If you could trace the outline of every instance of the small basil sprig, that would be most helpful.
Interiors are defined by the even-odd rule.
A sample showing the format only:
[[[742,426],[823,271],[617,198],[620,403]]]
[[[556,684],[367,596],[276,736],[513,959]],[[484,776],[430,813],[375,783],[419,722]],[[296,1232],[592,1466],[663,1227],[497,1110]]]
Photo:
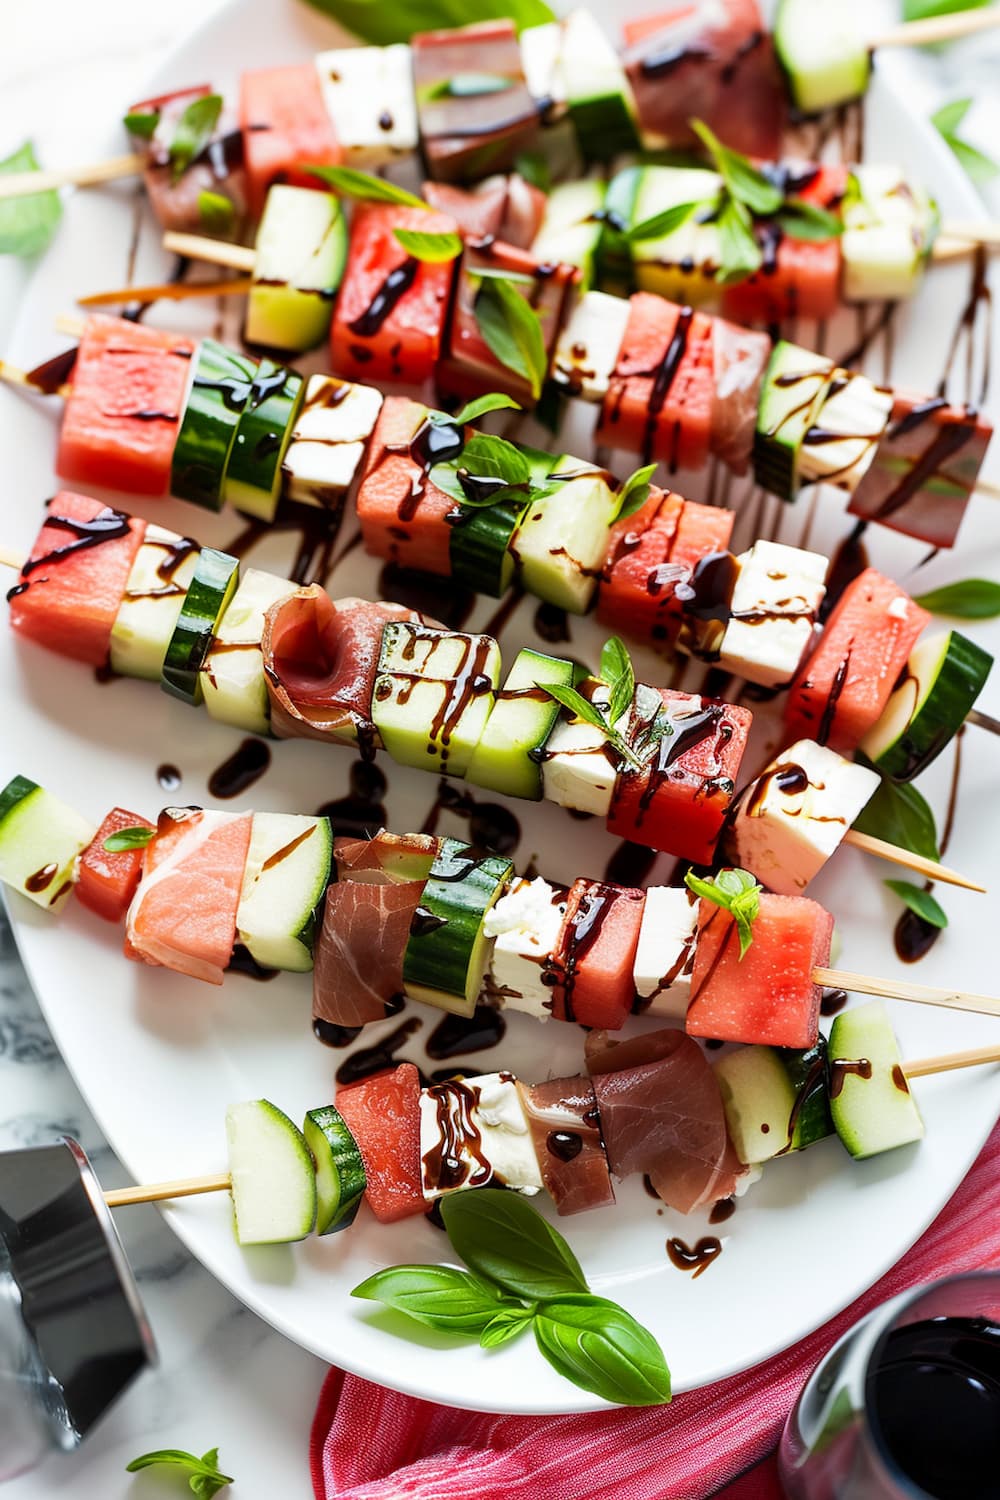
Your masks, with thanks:
[[[954,583],[915,597],[914,602],[932,613],[967,619],[989,619],[1000,615],[1000,584],[984,579],[971,578]]]
[[[431,263],[441,263],[455,260],[463,251],[463,242],[460,236],[455,232],[428,233],[402,228],[394,228],[393,235],[410,256],[420,261]]]
[[[307,169],[310,175],[317,177],[326,183],[339,195],[361,201],[391,203],[429,211],[430,207],[424,200],[386,180],[356,169],[344,167],[330,167],[310,164]]]
[[[1000,164],[988,155],[959,136],[958,131],[974,101],[971,96],[944,104],[930,116],[931,122],[971,180],[979,186],[990,181],[1000,173]]]
[[[130,112],[123,117],[123,124],[125,128],[132,136],[146,140],[151,140],[156,131],[161,117],[160,110],[153,110]]]
[[[454,416],[445,419],[459,426],[470,423],[483,415],[493,411],[506,409],[521,410],[521,404],[505,393],[492,392],[482,395],[463,405]]]
[[[781,228],[788,236],[801,240],[824,241],[839,237],[844,231],[843,221],[835,214],[819,205],[794,195],[785,199],[781,208],[774,217]]]
[[[368,0],[309,0],[313,7],[328,15],[342,27],[370,45],[384,46],[394,43],[409,42],[415,32],[452,29],[466,25],[471,20],[482,21],[490,19],[512,20],[518,29],[556,21],[557,17],[543,0],[477,0],[473,10],[467,0],[393,0],[393,4],[378,4]]]
[[[602,731],[607,741],[616,752],[637,771],[644,764],[628,740],[616,727],[618,721],[628,708],[635,690],[634,674],[627,648],[619,638],[613,637],[607,641],[602,649],[600,679],[609,688],[609,702],[606,710],[591,702],[574,688],[557,684],[536,682],[535,686],[540,688],[576,717]]]
[[[186,1451],[169,1449],[152,1451],[139,1456],[126,1465],[126,1471],[132,1473],[155,1466],[175,1466],[187,1471],[189,1487],[200,1500],[208,1500],[222,1489],[234,1483],[233,1478],[222,1473],[218,1467],[218,1448],[213,1448],[200,1457]]]
[[[523,378],[527,383],[534,399],[539,397],[547,368],[547,357],[539,315],[518,292],[511,277],[504,275],[491,276],[482,275],[473,305],[474,314],[484,341],[501,364]]]
[[[156,830],[142,825],[138,825],[120,829],[106,838],[103,843],[103,848],[108,852],[124,852],[144,848],[155,836]]]
[[[223,105],[223,98],[215,93],[193,99],[186,107],[178,120],[168,150],[168,158],[174,182],[178,179],[209,142],[216,127]]]
[[[58,193],[52,189],[19,197],[0,200],[0,253],[28,257],[39,254],[47,248],[59,224],[62,214],[62,204]],[[21,174],[40,170],[32,144],[26,143],[0,163],[0,173]]]
[[[948,926],[948,917],[944,910],[929,890],[904,880],[886,879],[882,883],[901,899],[906,906],[925,922],[934,927],[943,929]]]
[[[685,884],[695,894],[708,900],[730,913],[736,925],[740,946],[739,959],[742,960],[753,941],[753,924],[759,913],[759,900],[762,887],[749,872],[736,868],[728,868],[719,871],[715,877],[702,878],[689,871],[685,876]]]
[[[625,480],[618,491],[616,507],[612,516],[612,522],[628,518],[640,510],[645,504],[649,497],[651,486],[650,482],[657,465],[653,463],[636,470]]]
[[[224,234],[231,231],[235,220],[235,208],[232,200],[225,195],[209,191],[203,191],[198,194],[197,205],[199,217],[203,226],[214,234]]]
[[[872,797],[854,822],[853,827],[859,831],[880,838],[931,860],[939,859],[934,815],[926,800],[912,783],[897,783],[887,778],[882,780]]]
[[[531,481],[531,470],[527,460],[518,448],[504,439],[489,434],[475,433],[467,442],[458,456],[433,466],[429,476],[432,483],[466,508],[486,508],[515,499],[524,504],[537,492]],[[485,495],[477,494],[471,481],[473,477],[477,480],[494,480],[497,484]]]
[[[726,191],[732,200],[746,206],[752,214],[764,216],[776,213],[781,207],[783,196],[781,190],[741,154],[725,146],[708,126],[700,119],[691,119],[690,126],[705,147],[723,181]]]
[[[670,1400],[670,1374],[662,1352],[653,1335],[619,1304],[591,1293],[579,1263],[565,1239],[518,1194],[488,1188],[471,1193],[454,1193],[441,1200],[442,1218],[453,1247],[472,1271],[440,1266],[401,1266],[376,1273],[353,1290],[355,1296],[384,1303],[435,1329],[477,1338],[484,1349],[501,1345],[531,1327],[540,1353],[564,1378],[614,1404],[658,1405]]]
[[[713,200],[696,200],[673,205],[631,227],[627,232],[626,238],[631,242],[660,238],[670,235],[688,221],[697,210],[706,208]]]

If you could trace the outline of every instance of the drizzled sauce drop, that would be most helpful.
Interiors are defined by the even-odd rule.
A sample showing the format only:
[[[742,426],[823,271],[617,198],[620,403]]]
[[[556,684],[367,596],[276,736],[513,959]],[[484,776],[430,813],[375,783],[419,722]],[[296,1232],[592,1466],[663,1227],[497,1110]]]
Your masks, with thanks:
[[[706,1236],[699,1239],[693,1247],[677,1237],[672,1237],[666,1242],[667,1255],[673,1265],[679,1270],[692,1272],[692,1279],[697,1279],[721,1253],[723,1246],[716,1236]]]
[[[736,1201],[733,1196],[720,1200],[713,1205],[709,1215],[709,1223],[715,1225],[726,1221],[734,1214],[736,1207]]]
[[[436,1027],[426,1042],[426,1051],[429,1058],[436,1061],[441,1061],[470,1052],[480,1051],[497,1045],[505,1035],[506,1024],[502,1014],[491,1006],[478,1005],[471,1018],[448,1014]]]
[[[350,1045],[361,1033],[362,1027],[351,1027],[338,1025],[316,1017],[312,1023],[313,1032],[316,1038],[325,1045],[335,1048],[343,1048]]]
[[[244,945],[237,943],[233,948],[227,968],[227,972],[235,972],[258,981],[269,981],[277,977],[278,970],[261,966]]]
[[[161,789],[167,792],[175,792],[182,786],[182,774],[178,767],[169,763],[163,763],[157,768],[156,778]]]
[[[846,1006],[848,998],[847,992],[842,989],[828,989],[823,992],[820,1005],[820,1011],[823,1016],[830,1016],[837,1014]]]
[[[872,1079],[873,1069],[870,1060],[862,1058],[857,1060],[839,1059],[831,1059],[829,1066],[829,1098],[834,1099],[840,1096],[848,1076],[855,1076],[866,1081]]]
[[[264,740],[249,737],[243,740],[235,752],[212,772],[207,783],[209,792],[214,799],[223,800],[234,798],[254,784],[268,769],[271,759],[271,750]]]
[[[411,1017],[373,1046],[355,1052],[345,1059],[336,1072],[337,1085],[346,1086],[394,1067],[395,1054],[423,1026],[419,1017]]]
[[[352,764],[349,774],[349,792],[347,796],[326,803],[317,809],[317,815],[328,818],[335,836],[360,837],[371,837],[388,824],[387,814],[383,801],[387,788],[387,781],[383,771],[371,762],[360,760]]]
[[[550,644],[569,641],[571,639],[567,611],[561,607],[547,603],[542,603],[536,609],[534,619],[534,629],[539,638]]]
[[[546,1140],[546,1146],[548,1151],[562,1161],[569,1162],[579,1155],[583,1146],[583,1141],[581,1136],[578,1132],[569,1130],[557,1130],[548,1133]]]
[[[502,855],[512,854],[520,842],[521,834],[520,824],[512,812],[499,804],[478,801],[469,793],[443,779],[439,785],[438,793],[420,831],[427,834],[436,834],[442,812],[446,811],[468,820],[468,836],[474,851],[488,851]]]

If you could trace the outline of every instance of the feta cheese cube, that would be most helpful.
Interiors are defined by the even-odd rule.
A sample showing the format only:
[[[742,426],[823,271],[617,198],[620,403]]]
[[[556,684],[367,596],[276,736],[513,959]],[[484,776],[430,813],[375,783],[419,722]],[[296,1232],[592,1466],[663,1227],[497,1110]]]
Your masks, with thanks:
[[[564,807],[606,818],[609,814],[619,759],[602,730],[575,717],[567,718],[563,712],[557,720],[545,746],[542,766],[543,794],[546,799]],[[608,687],[595,678],[587,678],[579,685],[578,692],[605,713],[610,703]],[[615,727],[623,734],[627,731],[629,714],[625,714]]]
[[[600,402],[606,397],[624,337],[629,313],[628,300],[589,290],[577,300],[558,340],[552,361],[551,376],[556,385],[587,401]]]
[[[316,61],[324,96],[338,142],[343,147],[348,163],[354,166],[376,166],[390,161],[401,153],[415,152],[418,145],[417,113],[409,46],[399,43],[384,47],[364,47],[332,50],[318,54]]]
[[[286,498],[325,508],[335,507],[351,485],[362,463],[383,402],[382,393],[369,386],[347,383],[326,375],[313,375],[308,381],[304,400],[294,424],[290,441],[282,462],[283,493]]]
[[[544,982],[546,961],[557,947],[568,894],[564,887],[554,887],[540,877],[532,880],[521,877],[515,880],[511,888],[485,916],[484,933],[493,939],[489,990],[505,1007],[523,1011],[543,1021],[551,1015],[552,987]]]
[[[647,889],[637,950],[633,967],[633,977],[636,993],[644,1003],[641,1007],[644,1013],[681,1019],[685,1016],[690,993],[691,971],[694,963],[698,905],[697,899],[685,887],[653,887]]]
[[[543,1184],[530,1129],[514,1076],[506,1071],[457,1080],[451,1080],[420,1091],[420,1143],[423,1195],[429,1202],[453,1191],[495,1183],[532,1195],[541,1190]]]
[[[845,834],[879,785],[879,775],[810,740],[800,740],[791,746],[741,793],[734,806],[725,839],[726,859],[751,872],[774,893],[799,896],[839,846]]]
[[[731,615],[724,631],[719,664],[726,670],[764,687],[777,687],[791,682],[810,644],[820,604],[824,596],[827,559],[821,555],[761,539],[739,558],[740,568],[730,602]]]
[[[821,482],[833,484],[852,495],[873,461],[892,411],[894,395],[891,389],[876,386],[864,375],[838,368],[813,425],[805,433],[799,459],[799,475],[802,483]]]

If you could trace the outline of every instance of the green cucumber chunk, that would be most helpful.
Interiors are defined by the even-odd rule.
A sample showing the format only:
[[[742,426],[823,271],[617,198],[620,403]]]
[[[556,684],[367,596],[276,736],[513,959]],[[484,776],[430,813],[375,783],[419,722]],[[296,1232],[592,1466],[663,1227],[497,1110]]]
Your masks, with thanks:
[[[906,178],[900,168],[881,163],[855,165],[849,176],[842,209],[844,228],[840,241],[843,264],[841,293],[846,302],[885,300],[894,301],[911,297],[918,287],[941,222],[936,204],[923,187]]]
[[[796,1102],[790,1122],[790,1150],[801,1150],[832,1134],[833,1130],[829,1101],[826,1039],[821,1034],[813,1047],[806,1049],[778,1049],[778,1055],[794,1091]]]
[[[769,1161],[787,1147],[789,1123],[795,1103],[795,1091],[775,1049],[765,1046],[741,1047],[721,1058],[713,1067],[721,1094],[730,1136],[739,1159],[748,1165]]]
[[[577,614],[584,614],[591,604],[618,501],[603,472],[566,454],[552,467],[547,486],[549,492],[529,504],[511,545],[517,561],[519,577],[526,591],[547,602]]]
[[[816,4],[816,0],[779,0],[774,20],[773,37],[775,51],[788,79],[793,102],[803,114],[814,114],[862,97],[868,89],[872,61],[853,7],[839,3]]]
[[[526,507],[521,502],[500,502],[494,505],[479,507],[458,507],[460,512],[451,526],[449,544],[451,576],[460,585],[493,597],[500,597],[507,592],[514,578],[515,559],[510,547]]]
[[[482,986],[493,942],[484,932],[484,916],[506,890],[513,872],[512,861],[495,856],[479,856],[467,843],[443,837],[424,888],[404,954],[403,975],[405,990],[413,998],[467,1017],[473,1014]]]
[[[372,718],[384,747],[397,762],[438,773],[463,776],[489,717],[501,666],[499,647],[490,636],[447,631],[402,621],[391,621],[384,628],[372,701]]]
[[[222,508],[225,473],[241,416],[249,398],[257,361],[228,349],[212,339],[203,339],[198,349],[190,391],[178,434],[171,465],[171,491],[174,496],[216,511]]]
[[[519,653],[495,701],[494,707],[467,769],[466,779],[476,785],[516,797],[540,801],[543,793],[541,766],[536,754],[542,750],[560,711],[560,705],[537,684],[573,685],[574,663],[524,648]]]
[[[759,484],[784,500],[795,501],[799,488],[799,462],[804,438],[829,390],[835,367],[832,360],[785,341],[778,341],[774,346],[765,374],[759,406],[753,445],[754,476]]]
[[[193,541],[150,522],[134,559],[112,629],[110,648],[110,666],[116,674],[154,681],[160,681],[164,659],[197,564],[199,548]]]
[[[240,417],[224,480],[224,500],[238,509],[265,522],[273,521],[282,489],[282,464],[303,396],[304,382],[300,375],[269,359],[263,359],[253,380],[250,397]]]
[[[298,353],[322,343],[329,331],[334,297],[344,273],[347,249],[347,228],[341,204],[334,194],[277,183],[270,188],[256,240],[253,285],[248,299],[245,332],[247,342]]]
[[[605,161],[620,153],[636,150],[639,145],[635,103],[630,85],[617,53],[594,16],[584,9],[574,9],[563,22],[559,67],[570,115],[584,159]]]
[[[626,298],[634,289],[632,248],[627,233],[630,226],[638,221],[635,217],[635,204],[644,168],[637,166],[628,166],[614,174],[608,185],[603,209],[604,217],[603,230],[597,252],[598,280],[603,291]]]
[[[903,675],[876,724],[862,740],[860,748],[880,771],[898,782],[910,781],[928,766],[959,731],[989,675],[994,660],[989,653],[955,629],[921,641],[912,651]]]
[[[316,915],[330,878],[332,854],[332,830],[326,817],[256,812],[252,815],[251,836],[236,919],[237,938],[261,967],[306,973],[312,969]]]
[[[716,222],[700,222],[698,214],[693,214],[669,234],[630,242],[635,282],[639,289],[693,305],[700,305],[715,298],[718,291],[716,279],[723,259],[720,231]],[[718,173],[703,168],[654,165],[641,168],[630,221],[633,227],[649,220],[669,209],[692,203],[711,203],[719,197],[724,185]]]
[[[925,1127],[906,1080],[889,1017],[883,1002],[876,1000],[837,1015],[831,1028],[828,1051],[830,1067],[830,1107],[834,1126],[844,1146],[855,1159],[863,1159],[922,1139]]]
[[[317,1183],[313,1160],[304,1135],[282,1111],[265,1099],[231,1104],[226,1111],[226,1135],[237,1241],[243,1246],[295,1242],[308,1236],[314,1229],[317,1213]]]
[[[198,561],[164,659],[161,681],[164,690],[188,703],[199,704],[203,700],[201,670],[223,615],[235,593],[239,578],[239,560],[214,548],[203,548],[198,556]]]
[[[96,828],[72,808],[28,778],[16,776],[0,791],[0,880],[46,910],[59,911],[73,890],[75,860],[96,834]]]
[[[307,1112],[303,1125],[303,1132],[315,1164],[318,1207],[316,1229],[319,1235],[339,1232],[353,1223],[366,1188],[366,1176],[361,1153],[346,1123],[334,1106],[327,1106]]]
[[[602,212],[607,185],[598,178],[558,184],[549,195],[542,224],[531,247],[531,253],[539,262],[548,264],[563,263],[578,266],[583,273],[579,290],[584,293],[594,282],[597,251],[602,236],[604,221]]]
[[[264,736],[270,732],[270,705],[261,649],[265,614],[275,604],[295,592],[296,584],[258,569],[248,569],[241,577],[237,588],[218,625],[201,669],[201,687],[207,712],[214,720]]]

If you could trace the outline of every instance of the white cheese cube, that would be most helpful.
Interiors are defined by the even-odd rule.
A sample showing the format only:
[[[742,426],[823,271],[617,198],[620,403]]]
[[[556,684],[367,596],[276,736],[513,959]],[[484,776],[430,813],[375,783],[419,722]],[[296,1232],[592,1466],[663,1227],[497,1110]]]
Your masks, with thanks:
[[[629,312],[628,300],[589,290],[577,300],[557,342],[552,361],[551,377],[558,386],[587,401],[600,402],[606,396],[624,338]]]
[[[810,644],[820,604],[826,592],[824,580],[828,562],[822,555],[768,541],[761,540],[739,558],[740,568],[731,599],[731,616],[726,626],[721,646],[720,664],[723,669],[765,687],[777,687],[791,682]]]
[[[430,1202],[453,1191],[495,1183],[532,1195],[541,1190],[543,1184],[530,1129],[513,1074],[503,1072],[444,1082],[420,1092],[420,1143],[423,1196]]]
[[[399,43],[384,47],[363,47],[328,51],[318,55],[316,61],[326,104],[338,142],[343,147],[348,164],[355,166],[376,166],[417,149],[419,134],[409,46]]]
[[[734,864],[751,872],[776,894],[799,896],[833,853],[880,783],[877,774],[808,739],[789,746],[757,779],[744,789],[735,803],[725,839],[726,857]]]
[[[647,889],[633,971],[634,987],[643,1003],[643,1013],[682,1019],[686,1015],[694,957],[698,907],[697,899],[685,887],[653,887]]]
[[[543,796],[560,806],[606,818],[609,813],[617,771],[618,758],[602,730],[577,718],[568,718],[563,710],[546,742],[542,764]],[[602,712],[606,712],[610,701],[607,686],[592,677],[579,684],[578,691]],[[615,727],[624,734],[629,723],[626,713]]]
[[[800,452],[799,473],[802,483],[821,482],[833,484],[852,495],[873,461],[880,441],[889,421],[894,401],[893,390],[877,386],[865,376],[842,369],[836,369],[830,389],[816,417],[815,423],[806,432]]]
[[[362,463],[383,403],[382,393],[371,387],[342,381],[326,375],[314,375],[309,379],[303,404],[296,419],[282,465],[283,495],[289,499],[325,508],[335,508],[352,483]]]
[[[506,1007],[523,1011],[543,1021],[551,1015],[552,987],[544,982],[546,961],[557,948],[568,895],[564,887],[554,887],[540,877],[532,880],[521,877],[515,880],[510,890],[487,913],[484,922],[484,935],[495,939],[492,952],[489,993]]]

